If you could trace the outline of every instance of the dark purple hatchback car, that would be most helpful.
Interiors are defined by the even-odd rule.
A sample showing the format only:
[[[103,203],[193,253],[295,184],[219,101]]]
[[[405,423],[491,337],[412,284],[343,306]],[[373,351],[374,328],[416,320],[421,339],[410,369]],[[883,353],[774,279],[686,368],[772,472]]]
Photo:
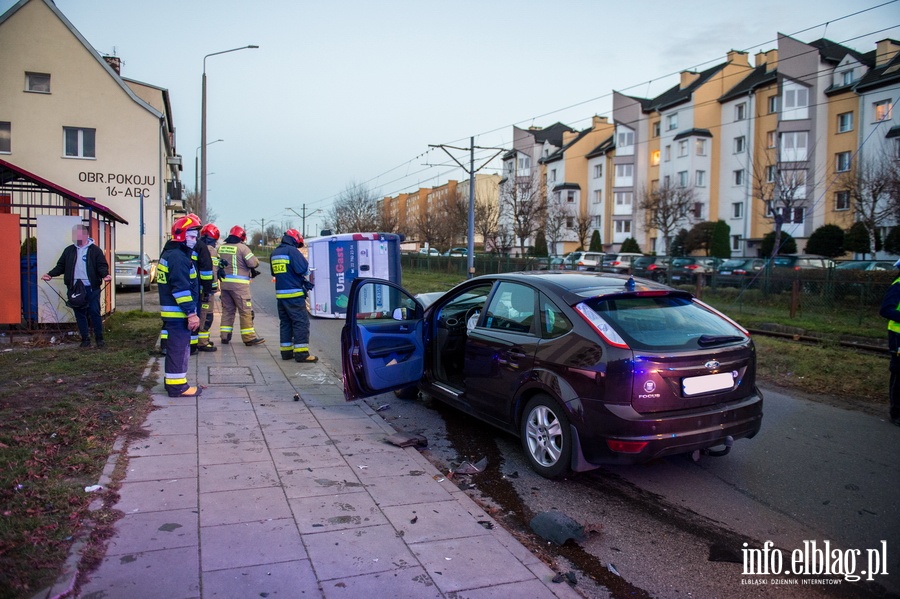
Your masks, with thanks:
[[[755,384],[756,354],[747,330],[684,291],[624,275],[544,271],[480,276],[457,285],[426,308],[398,285],[379,279],[355,279],[351,288],[346,322],[341,335],[345,397],[350,401],[396,389],[413,396],[417,389],[519,437],[530,465],[541,475],[552,478],[570,470],[587,471],[601,464],[642,462],[661,456],[707,450],[714,454],[725,454],[735,439],[754,436],[761,427],[763,397]]]

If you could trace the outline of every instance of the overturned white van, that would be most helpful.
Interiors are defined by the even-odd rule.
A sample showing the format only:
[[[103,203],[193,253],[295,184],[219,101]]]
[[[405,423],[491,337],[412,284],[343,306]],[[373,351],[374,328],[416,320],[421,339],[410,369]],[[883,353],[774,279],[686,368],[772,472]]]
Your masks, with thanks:
[[[350,285],[355,278],[380,278],[401,284],[400,245],[402,239],[400,235],[384,233],[347,233],[308,239],[305,243],[311,272],[310,279],[315,285],[309,294],[310,315],[327,318],[345,318]]]

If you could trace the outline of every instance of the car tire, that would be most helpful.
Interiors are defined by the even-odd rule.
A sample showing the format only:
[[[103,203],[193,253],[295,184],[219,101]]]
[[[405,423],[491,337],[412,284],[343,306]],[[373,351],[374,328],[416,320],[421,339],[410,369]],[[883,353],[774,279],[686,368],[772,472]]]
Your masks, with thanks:
[[[572,446],[572,437],[568,416],[558,402],[545,394],[538,394],[527,403],[520,424],[519,431],[523,449],[527,460],[532,469],[545,478],[556,478],[570,470]]]

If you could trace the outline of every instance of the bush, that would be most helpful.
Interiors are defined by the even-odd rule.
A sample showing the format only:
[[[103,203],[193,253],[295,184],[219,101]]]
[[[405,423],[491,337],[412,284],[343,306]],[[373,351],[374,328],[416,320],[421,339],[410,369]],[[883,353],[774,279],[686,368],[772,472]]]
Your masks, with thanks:
[[[806,250],[807,253],[820,255],[833,258],[841,256],[845,253],[844,244],[844,232],[839,226],[832,224],[828,224],[820,227],[811,234],[807,243]]]
[[[796,240],[783,230],[781,233],[781,246],[778,252],[779,255],[786,254],[793,254],[797,253],[797,247]],[[771,256],[775,241],[775,232],[771,231],[764,236],[762,240],[760,250],[763,256],[767,257]]]
[[[631,237],[629,237],[624,240],[620,251],[623,253],[642,253],[639,245],[635,239]]]

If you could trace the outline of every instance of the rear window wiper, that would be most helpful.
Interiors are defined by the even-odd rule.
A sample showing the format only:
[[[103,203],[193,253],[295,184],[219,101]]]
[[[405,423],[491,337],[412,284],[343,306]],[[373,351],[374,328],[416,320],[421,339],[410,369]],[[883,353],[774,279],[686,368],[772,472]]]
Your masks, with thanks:
[[[698,345],[702,347],[707,347],[717,345],[721,345],[743,341],[746,337],[737,335],[703,335],[698,338]]]

